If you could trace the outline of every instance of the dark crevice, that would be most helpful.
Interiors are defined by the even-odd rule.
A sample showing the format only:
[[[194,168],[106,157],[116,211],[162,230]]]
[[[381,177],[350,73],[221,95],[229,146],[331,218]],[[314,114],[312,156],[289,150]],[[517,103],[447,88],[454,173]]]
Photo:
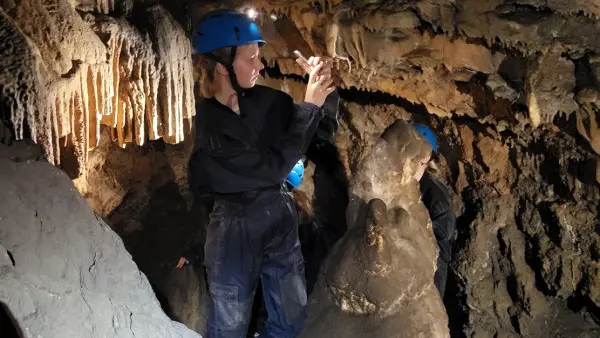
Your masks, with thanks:
[[[199,296],[203,298],[204,276],[200,267],[203,257],[199,257],[188,268],[194,272],[177,271],[174,267],[178,260],[193,242],[195,249],[202,248],[206,231],[203,225],[207,224],[208,206],[197,201],[189,211],[185,198],[181,193],[180,188],[175,182],[170,181],[152,191],[147,191],[140,186],[131,187],[119,206],[105,219],[120,236],[126,249],[140,270],[146,275],[163,311],[173,320],[182,321],[182,318],[177,318],[178,311],[189,299],[172,298],[174,292],[190,293],[185,297]],[[153,149],[147,150],[161,152],[165,145],[158,142]],[[194,287],[191,283],[200,283],[200,294],[193,293]],[[204,315],[202,306],[197,315]],[[190,279],[190,275],[195,275],[198,279]],[[194,253],[202,254],[201,249]],[[150,186],[157,183],[150,182]]]
[[[64,79],[68,78],[72,78],[74,76],[79,72],[80,68],[80,65],[84,62],[80,60],[72,60],[72,65],[68,72],[65,73],[60,76]]]
[[[482,46],[489,48],[488,43],[486,39],[482,37],[467,37],[464,39],[466,43],[471,44]]]
[[[574,63],[575,69],[574,74],[575,72],[576,87],[574,92],[577,93],[582,89],[589,88],[599,88],[600,84],[594,75],[591,64],[590,64],[588,55],[584,55],[586,56],[579,58],[573,59],[566,57]]]
[[[444,35],[445,33],[442,28],[438,26],[437,29],[429,22],[423,19],[418,9],[414,8],[410,8],[409,11],[411,11],[417,17],[419,21],[419,25],[417,28],[421,35],[425,35],[423,34],[428,33],[431,35]]]
[[[563,176],[566,176],[563,167],[557,164],[561,162],[553,156],[552,152],[546,152],[544,158],[540,166],[540,173],[543,179],[547,184],[552,186],[555,193],[563,199],[574,200],[573,196]]]
[[[484,173],[489,173],[490,171],[489,167],[486,165],[482,155],[481,151],[477,145],[476,141],[474,139],[473,144],[473,151],[475,160],[481,167]]]
[[[527,208],[531,205],[526,199],[521,199],[517,208],[515,220],[517,227],[525,236],[525,261],[531,268],[535,275],[535,282],[536,288],[546,296],[555,297],[557,293],[556,290],[551,290],[547,284],[542,274],[543,268],[543,262],[539,238],[543,234],[537,234],[533,235],[527,232],[527,228],[531,228],[536,220],[531,213],[536,211],[532,208]]]
[[[600,261],[600,248],[598,245],[598,243],[592,243],[589,247],[590,254],[593,261],[594,260],[596,262]],[[598,231],[597,227],[598,229],[599,224],[596,224],[596,232]]]
[[[0,96],[0,143],[10,145],[16,140],[17,135],[16,131],[15,126],[12,120],[11,111],[10,107],[12,103],[12,99],[8,97],[4,96],[5,97]],[[27,118],[27,116],[24,116],[23,123],[23,139],[31,139],[31,132]],[[0,84],[0,92],[2,92],[3,88],[2,84]]]
[[[600,205],[599,203],[596,207],[596,215],[597,215],[595,219],[595,224],[594,229],[597,235],[600,235]]]
[[[345,211],[349,201],[348,191],[349,183],[346,175],[344,166],[338,150],[333,143],[324,141],[315,141],[311,143],[306,154],[309,160],[315,163],[315,171],[313,176],[314,186],[314,196],[313,203],[314,211],[324,225],[336,240],[343,236],[347,228]]]
[[[386,104],[398,106],[413,114],[418,114],[427,116],[429,114],[423,104],[414,104],[403,98],[388,94],[380,91],[372,92],[364,90],[359,90],[353,87],[348,89],[340,89],[340,96],[344,101],[356,103],[360,105],[371,105]]]
[[[513,270],[515,264],[512,260],[511,255],[511,244],[505,236],[506,228],[504,228],[498,231],[497,236],[501,258],[500,257],[502,267],[506,276],[506,288],[509,295],[515,306],[513,308],[515,315],[519,312],[518,310],[523,308],[523,302],[522,297],[520,294],[518,279]],[[519,329],[518,325],[514,327],[519,333]]]
[[[525,25],[532,25],[541,23],[550,16],[554,14],[554,11],[548,7],[536,7],[528,4],[506,3],[496,7],[494,10],[495,14],[500,18],[504,20],[516,22]]]
[[[556,214],[552,209],[552,202],[543,202],[537,205],[537,209],[541,218],[542,224],[546,232],[546,234],[553,244],[558,247],[562,247],[562,237],[561,233],[562,229],[560,223]]]
[[[467,287],[466,282],[455,273],[455,269],[451,268],[449,271],[444,301],[449,319],[449,326],[451,337],[466,337],[465,330],[469,324],[469,308],[467,304],[467,298],[466,291]],[[471,225],[477,217],[482,206],[481,202],[474,194],[471,187],[462,191],[461,197],[465,205],[464,212],[456,219],[457,238],[453,244],[453,248],[459,248],[453,254],[452,262],[456,263],[460,261],[461,249],[468,250],[468,243],[471,236]]]
[[[570,158],[567,167],[562,169],[564,174],[570,175],[585,184],[597,187],[600,186],[596,178],[596,158],[595,153],[590,144],[577,130],[576,124],[577,120],[574,114],[568,117],[564,115],[556,116],[553,123],[566,138],[571,138],[573,144],[558,144],[559,149],[551,148],[555,153],[560,154],[565,151],[561,150],[567,147],[571,149],[577,149],[576,154],[577,158]],[[600,114],[596,114],[596,118],[600,118]],[[572,194],[568,194],[569,197],[572,198]]]
[[[308,79],[308,75],[303,76],[294,74],[283,74],[279,66],[278,62],[274,62],[273,65],[269,65],[266,59],[262,58],[262,61],[265,67],[261,72],[264,76],[265,72],[269,77],[278,79],[282,79],[286,78],[307,83]]]
[[[516,333],[520,335],[521,333],[520,325],[519,320],[519,316],[516,314],[510,316],[510,321]]]
[[[582,294],[581,285],[578,289],[572,296],[567,299],[567,307],[576,313],[582,314],[584,317],[587,317],[600,326],[600,307],[593,302],[590,298]],[[584,276],[580,284],[584,285],[585,283],[589,283],[589,277]]]
[[[25,337],[21,328],[18,323],[18,322],[8,307],[4,302],[0,301],[0,337],[5,338],[21,338]]]
[[[467,327],[469,318],[469,309],[467,306],[467,300],[465,286],[465,282],[455,273],[453,269],[449,269],[444,299],[444,303],[448,315],[450,334],[452,338],[466,338],[465,329]]]
[[[76,179],[79,175],[79,162],[76,155],[75,148],[69,136],[64,136],[66,137],[61,137],[59,141],[63,146],[60,153],[60,163],[59,168],[68,175],[70,179]]]
[[[312,10],[317,12],[318,13],[323,13],[331,9],[331,5],[328,0],[324,0],[326,1],[317,1],[312,2],[313,8]]]
[[[16,263],[13,255],[11,251],[7,250],[6,251],[11,261],[13,267],[16,266]]]
[[[489,74],[477,73],[466,82],[459,81],[455,82],[458,90],[462,93],[472,96],[475,106],[475,112],[478,118],[484,118],[491,115],[496,121],[507,121],[510,123],[516,123],[518,122],[515,117],[515,113],[518,108],[512,102],[505,98],[495,96],[493,92],[487,84]]]
[[[509,152],[509,160],[511,164],[512,167],[515,168],[516,172],[516,177],[520,177],[522,173],[522,171],[521,167],[518,163],[517,157],[518,155],[518,151],[516,147],[510,147]],[[514,186],[518,184],[518,180],[515,180]]]
[[[522,305],[522,300],[520,296],[519,295],[519,287],[518,282],[516,276],[512,273],[510,273],[506,278],[506,283],[507,291],[512,300],[516,306],[521,307]],[[518,331],[519,330],[518,326],[514,328]]]
[[[508,50],[504,49],[503,52],[509,52],[506,58],[502,62],[499,67],[498,73],[507,84],[518,92],[523,92],[526,81],[527,67],[527,59],[517,52],[511,52]]]

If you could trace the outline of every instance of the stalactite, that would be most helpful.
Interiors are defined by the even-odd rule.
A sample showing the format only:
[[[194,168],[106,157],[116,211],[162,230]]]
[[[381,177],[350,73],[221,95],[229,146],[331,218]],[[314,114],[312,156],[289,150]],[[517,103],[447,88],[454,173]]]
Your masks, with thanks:
[[[103,14],[107,14],[114,10],[115,6],[115,0],[95,0],[95,2],[94,6],[97,11],[103,13]]]
[[[190,119],[194,113],[193,78],[190,43],[182,29],[167,11],[158,6],[151,7],[147,13],[153,25],[148,32],[141,33],[124,20],[104,17],[86,23],[73,11],[74,16],[60,14],[61,19],[68,18],[72,22],[58,21],[58,14],[50,11],[43,1],[25,0],[15,5],[22,5],[48,20],[45,24],[50,31],[59,31],[64,27],[77,26],[81,34],[62,37],[58,34],[46,42],[47,36],[39,32],[43,28],[32,27],[31,18],[26,18],[22,7],[15,17],[8,16],[0,7],[0,93],[10,108],[17,139],[24,138],[24,123],[26,119],[33,141],[42,144],[49,162],[61,165],[61,149],[71,146],[77,160],[76,172],[80,175],[84,172],[88,151],[98,145],[101,124],[113,128],[112,134],[122,147],[131,142],[141,145],[148,139],[153,140],[163,137],[169,143],[183,142],[185,131],[183,119]],[[96,2],[97,11],[106,13],[114,9],[114,0]],[[71,61],[71,68],[65,58],[64,50],[69,57],[82,57]],[[92,50],[73,50],[86,45]],[[48,49],[41,55],[38,45]],[[66,5],[63,0],[56,5],[61,8]],[[59,54],[61,62],[53,62]]]
[[[191,118],[193,109],[193,94],[191,52],[189,41],[181,29],[177,30],[176,23],[162,7],[154,6],[148,10],[149,20],[156,23],[153,33],[157,40],[157,51],[160,67],[161,87],[159,91],[160,105],[163,109],[163,127],[167,129],[162,131],[164,138],[169,142],[177,143],[182,141],[184,136],[183,125],[183,119]]]

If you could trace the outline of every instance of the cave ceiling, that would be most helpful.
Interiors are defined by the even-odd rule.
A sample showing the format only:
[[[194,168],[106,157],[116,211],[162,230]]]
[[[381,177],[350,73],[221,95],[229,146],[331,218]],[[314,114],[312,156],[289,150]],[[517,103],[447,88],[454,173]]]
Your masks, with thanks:
[[[42,143],[52,163],[61,163],[61,148],[75,149],[81,168],[85,164],[87,151],[95,147],[101,126],[111,127],[113,138],[123,145],[161,138],[170,143],[179,143],[191,129],[189,121],[194,114],[191,46],[188,39],[196,22],[209,10],[224,7],[256,10],[268,44],[262,49],[265,62],[280,75],[303,75],[290,54],[296,49],[307,55],[321,55],[333,62],[335,75],[340,87],[389,94],[426,108],[429,113],[442,117],[466,117],[504,129],[521,129],[552,125],[559,117],[574,118],[580,134],[596,152],[600,151],[600,141],[596,119],[597,108],[600,41],[596,37],[600,31],[598,17],[600,6],[591,0],[565,1],[432,0],[424,1],[303,1],[290,0],[268,1],[158,1],[140,0],[119,1],[14,0],[0,2],[2,47],[1,90],[18,138],[23,136],[23,120],[27,121],[33,138]]]

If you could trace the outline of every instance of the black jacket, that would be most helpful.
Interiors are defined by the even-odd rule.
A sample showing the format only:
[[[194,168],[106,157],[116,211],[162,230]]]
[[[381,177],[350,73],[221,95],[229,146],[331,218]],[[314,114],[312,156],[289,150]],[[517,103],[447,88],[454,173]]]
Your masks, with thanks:
[[[420,188],[422,200],[429,212],[432,223],[433,231],[440,249],[440,258],[445,262],[449,262],[451,257],[451,244],[454,238],[456,218],[452,205],[452,201],[447,189],[442,183],[426,172],[420,181]]]
[[[194,149],[189,161],[189,181],[192,191],[197,195],[218,195],[237,198],[245,193],[271,189],[276,190],[282,183],[295,164],[301,157],[311,141],[324,114],[322,109],[310,103],[295,104],[290,96],[281,91],[258,85],[244,93],[239,99],[240,109],[239,115],[215,99],[203,99],[196,105],[196,135]]]

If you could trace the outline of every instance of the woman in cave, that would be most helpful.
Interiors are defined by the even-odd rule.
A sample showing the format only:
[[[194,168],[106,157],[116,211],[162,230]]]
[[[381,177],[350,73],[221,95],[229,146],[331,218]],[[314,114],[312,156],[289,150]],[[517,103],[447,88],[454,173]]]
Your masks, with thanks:
[[[442,299],[444,298],[445,288],[451,255],[452,243],[454,237],[456,217],[453,208],[451,198],[446,187],[436,178],[432,174],[437,171],[435,165],[432,161],[432,157],[438,152],[438,144],[436,136],[430,128],[421,124],[417,124],[413,127],[429,142],[432,148],[432,153],[422,160],[419,169],[415,175],[415,179],[419,182],[421,194],[421,199],[428,210],[432,223],[432,228],[438,244],[439,252],[436,271],[434,275],[434,283],[439,292]]]
[[[317,58],[309,58],[310,73],[304,103],[296,106],[291,97],[283,92],[255,84],[260,72],[264,67],[259,57],[259,47],[264,44],[258,26],[243,14],[230,10],[219,10],[207,14],[199,24],[194,39],[195,51],[200,54],[202,96],[206,98],[198,102],[196,108],[196,133],[194,150],[189,161],[190,185],[196,196],[209,195],[214,198],[214,206],[210,216],[204,250],[204,259],[211,298],[206,329],[207,337],[245,337],[251,313],[252,301],[260,277],[269,318],[261,337],[295,337],[302,329],[306,315],[306,292],[304,270],[298,235],[298,220],[294,204],[283,181],[305,151],[323,115],[321,107],[327,97],[335,88],[331,79],[331,69]]]

